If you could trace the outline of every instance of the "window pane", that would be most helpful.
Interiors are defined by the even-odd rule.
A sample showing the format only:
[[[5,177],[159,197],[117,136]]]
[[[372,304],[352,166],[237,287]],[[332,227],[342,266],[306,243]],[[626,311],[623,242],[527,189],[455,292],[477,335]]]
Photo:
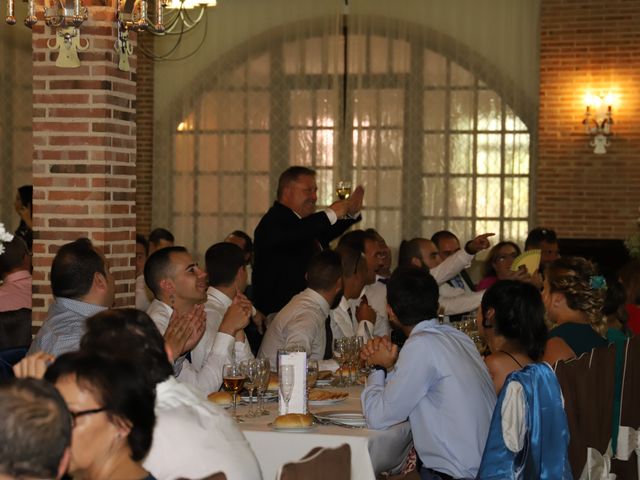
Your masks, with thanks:
[[[404,40],[396,40],[398,39],[392,41],[392,47],[393,51],[391,60],[394,73],[408,73],[410,69],[410,45],[408,41]]]
[[[310,74],[317,74],[322,73],[322,44],[320,38],[312,38],[305,41],[305,73]]]
[[[204,254],[209,247],[215,243],[222,240],[226,232],[220,232],[218,228],[218,221],[217,217],[206,215],[202,216],[199,216],[197,220],[198,235],[197,242],[197,252],[199,255],[201,264],[204,258]]]
[[[178,213],[191,214],[193,212],[194,202],[193,204],[194,181],[193,177],[189,175],[174,175],[174,194],[173,199],[174,211]]]
[[[361,74],[366,72],[366,36],[353,34],[348,36],[348,72],[354,74]]]
[[[245,227],[243,227],[243,221],[241,216],[226,216],[221,218],[221,227],[219,231],[215,241],[223,241],[226,236],[231,232],[239,228],[241,229]],[[250,235],[251,233],[254,231],[250,231]]]
[[[290,165],[299,165],[312,166],[313,130],[294,130],[290,132],[290,142],[289,146],[290,150]]]
[[[479,219],[481,220],[476,220],[475,225],[475,229],[476,235],[487,233],[494,233],[498,236],[500,236],[500,222],[497,220],[489,220]]]
[[[204,175],[202,174],[197,177],[198,193],[198,213],[216,213],[219,209],[218,200],[219,196],[218,187],[219,180],[217,175]]]
[[[370,208],[377,207],[379,204],[380,198],[378,194],[378,189],[382,187],[382,186],[378,184],[377,171],[367,169],[359,171],[359,177],[356,183],[364,186],[365,190],[364,205]],[[363,212],[368,210],[366,208]]]
[[[530,135],[525,133],[517,134],[506,133],[505,136],[505,173],[510,174],[529,174],[530,166],[529,147]]]
[[[334,130],[330,129],[320,129],[316,131],[316,160],[315,165],[320,166],[331,167],[334,163],[334,150],[335,146],[334,141]]]
[[[387,73],[389,69],[388,61],[389,53],[388,49],[389,45],[389,39],[378,36],[372,36],[370,39],[370,47],[369,51],[370,55],[370,72],[376,74]]]
[[[468,217],[472,215],[473,183],[472,177],[462,177],[460,178],[451,178],[450,183],[450,189],[448,195],[448,212],[449,216]]]
[[[377,107],[376,90],[356,90],[354,93],[354,127],[364,126],[365,127],[375,125],[377,125],[377,116],[378,112]]]
[[[338,97],[336,92],[329,90],[316,90],[316,124],[319,126],[330,127],[334,127],[336,123],[337,112],[338,108]]]
[[[474,77],[468,70],[453,62],[450,63],[451,73],[451,85],[460,86],[473,86],[475,81]]]
[[[245,169],[245,134],[233,135],[223,135],[221,139],[222,145],[221,161],[222,171],[241,171]]]
[[[478,177],[476,181],[477,188],[476,193],[476,217],[500,217],[500,178],[492,177]]]
[[[444,130],[445,126],[445,103],[446,97],[444,91],[425,91],[424,96],[424,111],[423,115],[424,121],[424,126],[425,130]]]
[[[525,241],[528,234],[528,221],[504,221],[504,231],[503,238],[505,239],[514,241],[521,244]]]
[[[198,161],[200,172],[214,172],[218,170],[219,166],[218,158],[219,156],[219,139],[218,135],[202,134],[199,137],[200,142],[199,147],[199,157]]]
[[[443,86],[447,84],[446,65],[446,58],[430,50],[425,50],[424,57],[424,72],[425,84],[428,86]]]
[[[401,130],[380,130],[380,142],[379,165],[382,166],[394,166],[401,167],[402,163],[403,135]]]
[[[380,91],[380,125],[400,127],[403,125],[404,103],[404,94],[401,90],[395,89],[386,89]]]
[[[469,220],[450,220],[448,226],[448,230],[452,231],[459,238],[461,243],[463,244],[474,237],[473,222]]]
[[[524,218],[528,218],[529,196],[529,179],[525,177],[523,178],[506,177],[505,179],[504,204],[505,209],[504,212],[505,217]]]
[[[221,114],[219,118],[220,128],[223,129],[241,129],[245,128],[245,94],[241,92],[225,92],[224,94],[223,101],[219,104]]]
[[[424,138],[423,165],[424,173],[444,173],[445,169],[445,162],[444,135],[438,134],[426,134]]]
[[[451,173],[472,173],[473,169],[473,136],[469,134],[453,134],[450,136],[451,146],[450,144],[451,152],[450,169]]]
[[[423,215],[437,217],[444,216],[445,182],[444,177],[424,177],[422,184],[422,195],[423,199],[422,208]]]
[[[243,213],[245,209],[245,199],[244,194],[245,190],[244,185],[244,175],[222,175],[220,184],[221,186],[221,199],[223,212],[228,213]]]
[[[477,174],[500,174],[501,170],[501,135],[495,134],[477,134]]]
[[[200,120],[199,125],[202,130],[216,130],[219,128],[218,117],[217,113],[220,111],[219,92],[215,91],[211,91],[205,93],[202,97],[200,104]]]
[[[318,189],[317,196],[318,197],[317,204],[322,207],[327,206],[333,203],[335,194],[334,190],[333,171],[330,169],[320,169],[316,171],[316,177]]]
[[[377,154],[376,145],[376,136],[374,130],[365,129],[353,130],[353,147],[354,165],[362,167],[372,167],[376,165]]]
[[[502,129],[501,118],[501,101],[498,95],[493,91],[486,91],[482,90],[478,92],[478,121],[477,130],[487,130],[496,131]]]
[[[505,129],[509,131],[526,131],[528,130],[526,126],[519,117],[515,115],[511,108],[506,107],[506,122]]]
[[[307,91],[296,90],[290,93],[290,125],[295,126],[312,126],[313,122],[311,97],[311,92]]]
[[[426,219],[422,221],[422,227],[421,236],[425,238],[429,238],[435,233],[443,229],[444,227],[444,218],[437,218],[435,219]]]
[[[174,137],[175,147],[175,170],[178,172],[192,172],[194,167],[194,136],[191,134],[186,134],[182,133],[177,135]]]
[[[301,69],[301,58],[302,52],[301,45],[299,41],[293,41],[284,43],[283,48],[283,64],[285,74],[291,74],[300,73]]]
[[[473,92],[469,91],[451,91],[451,101],[450,128],[453,130],[469,130],[473,129],[474,118],[475,114],[474,107]]]
[[[384,210],[379,212],[378,216],[377,229],[386,241],[391,245],[399,245],[402,238],[401,229],[401,212],[397,210],[388,211]]]
[[[268,52],[257,57],[252,58],[249,63],[249,67],[248,82],[250,86],[268,86],[270,79],[270,55]]]
[[[262,214],[267,211],[269,204],[269,179],[268,175],[249,175],[247,188],[248,198],[248,212],[253,213]]]
[[[173,219],[172,232],[174,234],[177,245],[185,244],[188,240],[190,242],[193,237],[194,220],[193,215],[190,214],[186,215],[174,215]]]
[[[253,135],[248,135],[248,169],[253,172],[264,171],[269,171],[269,148],[270,138],[269,134],[255,134]]]
[[[269,125],[270,107],[269,94],[261,92],[248,92],[248,101],[249,115],[248,119],[249,123],[249,128],[254,129],[268,129]]]
[[[380,171],[378,180],[379,182],[379,197],[380,199],[379,206],[393,207],[397,207],[401,206],[402,194],[402,190],[401,179],[402,181],[401,171]],[[400,228],[399,223],[396,228]]]

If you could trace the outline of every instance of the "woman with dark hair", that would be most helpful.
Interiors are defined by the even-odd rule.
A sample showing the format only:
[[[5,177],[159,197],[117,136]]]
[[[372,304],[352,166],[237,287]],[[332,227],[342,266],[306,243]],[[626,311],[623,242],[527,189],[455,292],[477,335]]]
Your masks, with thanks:
[[[540,361],[543,354],[547,330],[544,321],[544,307],[539,290],[533,285],[517,281],[504,280],[496,283],[485,293],[478,314],[479,323],[485,330],[493,353],[486,360],[497,391],[499,393],[477,478],[481,480],[495,480],[500,479],[525,480],[537,478],[572,479],[568,456],[569,435],[560,386],[553,371],[548,364]]]
[[[531,284],[510,280],[501,280],[488,289],[484,295],[477,315],[479,327],[483,332],[492,353],[485,359],[497,393],[501,390],[507,376],[512,372],[521,369],[526,365],[541,361],[547,337],[547,330],[544,320],[544,306],[539,291]]]
[[[484,276],[475,289],[479,291],[487,289],[499,280],[511,279],[515,273],[510,270],[514,260],[520,255],[521,251],[519,246],[513,242],[509,241],[503,241],[496,244],[490,251],[485,263]]]
[[[582,257],[565,257],[555,261],[546,268],[542,294],[548,321],[555,326],[550,332],[545,351],[544,360],[552,365],[559,360],[568,360],[590,351],[596,347],[605,346],[609,343],[605,340],[607,325],[602,310],[606,287],[604,279],[596,274],[596,269],[592,263]]]
[[[33,187],[30,185],[22,185],[17,191],[14,203],[15,210],[21,218],[20,223],[15,233],[18,236],[24,239],[30,251],[32,251],[33,238],[32,223],[32,203]]]
[[[154,410],[155,396],[154,389],[143,373],[132,363],[121,360],[116,360],[81,351],[62,355],[47,370],[44,378],[55,384],[65,400],[73,419],[73,425],[69,473],[74,479],[101,480],[117,479],[150,480],[155,478],[140,465],[151,447],[155,418]]]

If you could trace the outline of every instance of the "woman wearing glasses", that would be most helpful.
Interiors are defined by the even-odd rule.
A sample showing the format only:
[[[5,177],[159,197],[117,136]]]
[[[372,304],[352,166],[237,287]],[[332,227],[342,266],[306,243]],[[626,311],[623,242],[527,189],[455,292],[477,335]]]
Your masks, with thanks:
[[[487,289],[499,280],[510,279],[517,273],[510,270],[514,260],[520,255],[521,251],[519,246],[513,242],[509,241],[503,241],[498,243],[490,250],[485,263],[484,272],[484,276],[475,289],[479,291]],[[515,279],[523,279],[521,278],[512,278]]]
[[[132,364],[81,352],[75,352],[60,356],[47,370],[45,378],[55,384],[66,402],[73,420],[70,467],[68,473],[75,479],[107,480],[111,479],[134,480],[155,480],[140,464],[150,448],[155,420],[154,408],[155,396],[154,390],[144,381],[144,377]]]

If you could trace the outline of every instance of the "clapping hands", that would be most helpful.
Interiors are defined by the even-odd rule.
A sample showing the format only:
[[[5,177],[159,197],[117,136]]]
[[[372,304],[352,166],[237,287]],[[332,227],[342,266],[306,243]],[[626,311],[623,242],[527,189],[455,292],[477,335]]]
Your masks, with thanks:
[[[174,310],[164,335],[165,342],[174,357],[169,359],[172,362],[180,356],[185,354],[196,346],[204,334],[206,326],[206,315],[204,311],[204,304],[194,306],[189,312],[183,313]]]

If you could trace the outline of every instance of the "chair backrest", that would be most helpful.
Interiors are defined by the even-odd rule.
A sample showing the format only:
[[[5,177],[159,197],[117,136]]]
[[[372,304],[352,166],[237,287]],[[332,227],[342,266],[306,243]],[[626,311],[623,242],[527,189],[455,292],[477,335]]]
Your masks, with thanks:
[[[31,342],[32,314],[32,310],[24,308],[17,310],[4,312],[0,312],[0,350],[3,350],[18,347],[29,346]]]
[[[21,360],[26,355],[28,348],[26,347],[20,347],[16,348],[4,350],[0,350],[0,379],[12,378],[14,376],[12,367]]]
[[[327,479],[336,480],[350,480],[351,476],[351,450],[349,444],[344,444],[336,448],[329,448],[317,447],[313,449],[299,461],[285,464],[281,467],[277,478],[280,480],[323,480]]]
[[[206,477],[199,479],[200,480],[227,480],[226,474],[222,472],[218,472]],[[188,480],[190,479],[184,478],[180,478],[176,480]]]

